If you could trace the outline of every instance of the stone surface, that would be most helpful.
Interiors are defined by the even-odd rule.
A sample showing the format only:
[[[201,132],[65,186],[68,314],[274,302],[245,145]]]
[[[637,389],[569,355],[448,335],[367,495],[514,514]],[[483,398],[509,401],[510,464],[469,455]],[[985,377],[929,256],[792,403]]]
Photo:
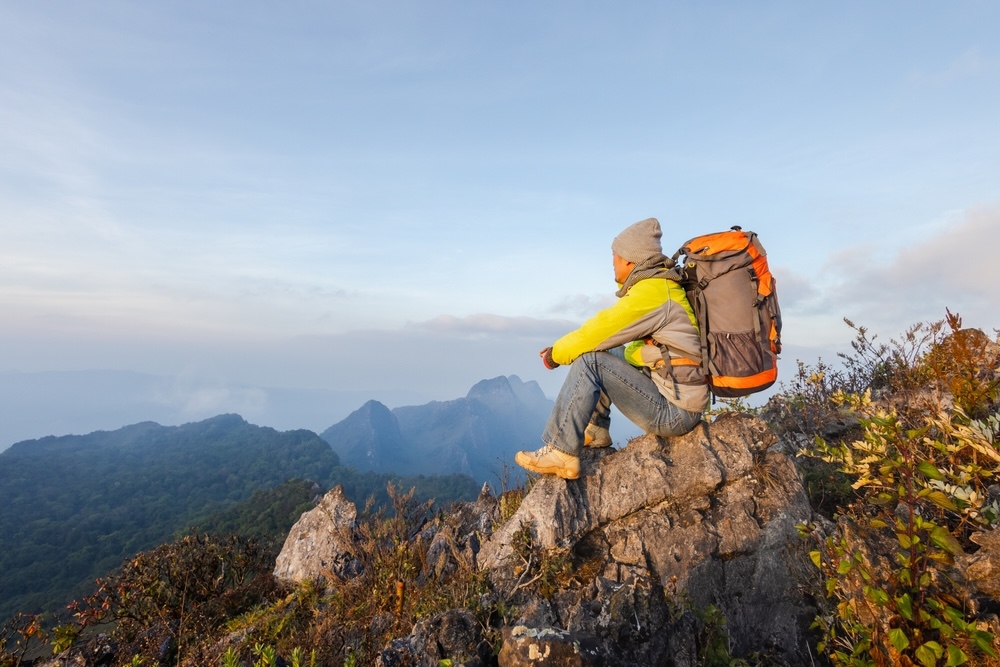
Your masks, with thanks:
[[[769,448],[777,442],[763,420],[736,414],[723,416],[683,437],[665,439],[644,435],[620,451],[583,452],[581,479],[569,481],[547,476],[538,480],[513,516],[484,541],[477,560],[504,593],[528,607],[517,570],[526,567],[517,545],[527,536],[534,548],[563,551],[578,570],[594,570],[596,575],[556,593],[550,603],[550,625],[573,633],[584,632],[611,644],[628,645],[628,659],[637,664],[695,664],[679,656],[696,654],[681,628],[687,613],[721,612],[734,655],[766,654],[788,664],[808,664],[806,630],[816,611],[800,585],[817,576],[795,527],[813,516],[794,465],[788,457]]]
[[[358,574],[361,570],[361,562],[355,555],[356,506],[344,496],[342,487],[338,486],[326,494],[315,508],[303,514],[290,531],[276,560],[274,576],[283,581],[297,582],[327,579],[342,580]]]
[[[499,665],[662,665],[666,667],[696,667],[708,659],[751,658],[769,665],[811,665],[810,647],[816,643],[807,630],[817,611],[808,594],[820,589],[819,572],[810,561],[795,526],[814,519],[792,460],[776,446],[776,438],[761,419],[729,413],[683,437],[664,439],[643,435],[621,449],[583,450],[581,479],[569,481],[547,476],[534,480],[518,506],[514,495],[496,499],[486,486],[477,501],[458,505],[425,524],[413,537],[429,545],[420,578],[442,579],[475,569],[490,581],[477,607],[504,611]],[[291,530],[275,573],[285,580],[345,577],[358,564],[352,553],[356,508],[335,488]],[[379,654],[378,665],[436,665],[442,660],[464,665],[495,664],[479,623],[469,609],[456,609],[418,622],[409,635],[392,640]]]
[[[976,592],[983,594],[995,599],[1000,599],[1000,530],[991,530],[973,534],[970,539],[980,547],[975,553],[960,556],[958,560],[966,580]]]
[[[593,637],[577,635],[553,627],[531,628],[521,625],[505,630],[502,648],[498,656],[499,667],[534,667],[540,665],[574,667],[595,667],[607,664],[620,664],[613,661],[607,661],[601,652],[598,641]]]
[[[406,665],[417,665],[421,667],[439,667],[446,659],[452,667],[480,667],[485,664],[484,658],[489,655],[489,648],[484,644],[481,629],[475,616],[467,610],[455,609],[418,622],[409,637],[395,640],[379,654],[376,660],[376,667],[392,667]]]

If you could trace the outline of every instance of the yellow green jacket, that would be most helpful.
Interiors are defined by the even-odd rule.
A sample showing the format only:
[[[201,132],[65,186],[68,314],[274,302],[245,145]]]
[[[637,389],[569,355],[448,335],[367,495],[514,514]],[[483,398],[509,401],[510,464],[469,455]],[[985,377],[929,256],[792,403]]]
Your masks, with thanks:
[[[600,311],[575,330],[558,339],[552,346],[552,360],[566,366],[585,352],[610,349],[625,344],[625,357],[634,366],[655,369],[664,363],[660,347],[646,342],[648,338],[667,348],[674,373],[651,372],[651,377],[667,400],[685,410],[702,411],[708,407],[709,391],[701,370],[701,345],[695,317],[683,288],[675,281],[662,278],[649,278],[636,283],[612,306]]]

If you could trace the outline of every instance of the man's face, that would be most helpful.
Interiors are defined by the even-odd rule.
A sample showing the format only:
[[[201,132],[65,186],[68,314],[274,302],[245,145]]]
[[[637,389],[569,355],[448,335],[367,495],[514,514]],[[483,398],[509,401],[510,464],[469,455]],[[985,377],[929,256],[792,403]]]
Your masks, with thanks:
[[[614,253],[613,254],[613,263],[615,279],[617,283],[622,284],[626,281],[632,270],[635,266],[635,263],[628,261]]]

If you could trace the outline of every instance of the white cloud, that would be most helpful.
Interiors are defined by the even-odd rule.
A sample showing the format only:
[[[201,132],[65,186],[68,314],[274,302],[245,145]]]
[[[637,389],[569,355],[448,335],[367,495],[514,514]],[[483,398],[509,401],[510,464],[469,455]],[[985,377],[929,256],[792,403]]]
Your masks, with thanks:
[[[610,307],[617,298],[612,292],[597,296],[593,295],[577,294],[566,295],[560,300],[556,302],[548,309],[554,315],[566,315],[578,319],[588,318],[599,310]]]
[[[544,320],[530,317],[510,317],[485,313],[481,313],[463,317],[442,315],[423,322],[411,323],[415,330],[436,334],[475,338],[500,334],[522,338],[532,338],[552,336],[554,331],[562,331],[573,325],[565,321]]]
[[[907,245],[905,229],[897,237],[901,245],[892,253],[869,247],[859,247],[838,252],[827,266],[826,275],[833,278],[831,285],[824,286],[823,297],[815,310],[850,319],[861,325],[877,328],[891,336],[901,332],[914,323],[944,319],[946,308],[963,315],[966,325],[990,330],[1000,325],[997,314],[1000,310],[1000,262],[996,262],[995,249],[1000,239],[1000,206],[992,205],[968,209],[961,218],[932,236]]]
[[[810,282],[809,278],[799,274],[787,267],[770,267],[775,280],[776,289],[782,308],[789,310],[806,307],[818,294],[818,288]]]
[[[218,379],[214,380],[196,377],[188,372],[171,378],[166,378],[153,390],[152,401],[175,410],[182,416],[194,419],[226,412],[230,412],[245,415],[259,413],[267,406],[267,394],[264,389],[257,387],[234,386]]]

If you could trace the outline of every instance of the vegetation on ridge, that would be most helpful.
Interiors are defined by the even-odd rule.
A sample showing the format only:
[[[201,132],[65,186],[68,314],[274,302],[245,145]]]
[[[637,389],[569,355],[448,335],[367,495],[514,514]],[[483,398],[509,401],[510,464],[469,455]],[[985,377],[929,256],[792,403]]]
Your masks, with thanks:
[[[437,497],[441,502],[475,497],[479,487],[469,478],[457,476],[400,478],[393,475],[360,472],[342,466],[329,444],[307,430],[282,432],[249,424],[237,415],[222,415],[204,421],[171,428],[149,422],[82,436],[50,437],[16,444],[0,454],[0,532],[4,537],[4,548],[0,550],[0,624],[17,612],[56,613],[73,599],[91,593],[93,582],[135,555],[195,530],[256,536],[276,548],[313,497],[340,483],[348,496],[362,501],[374,495],[378,504],[389,503],[385,490],[387,481],[416,487],[419,498]],[[300,479],[299,486],[278,487],[291,479]],[[310,484],[301,480],[315,481],[320,488],[310,492]]]
[[[911,327],[900,340],[879,346],[861,327],[842,373],[800,368],[800,392],[789,397],[800,402],[806,416],[848,414],[856,418],[860,429],[839,438],[824,438],[816,431],[800,453],[829,463],[850,482],[853,495],[836,508],[833,532],[818,525],[802,528],[817,541],[811,558],[826,577],[827,610],[815,620],[823,636],[817,648],[837,666],[1000,664],[995,644],[996,618],[979,614],[979,605],[960,581],[958,558],[978,548],[976,534],[995,529],[1000,518],[1000,498],[992,487],[1000,470],[1000,420],[997,415],[1000,346],[979,331],[962,329],[960,317],[949,313],[946,321]]]

